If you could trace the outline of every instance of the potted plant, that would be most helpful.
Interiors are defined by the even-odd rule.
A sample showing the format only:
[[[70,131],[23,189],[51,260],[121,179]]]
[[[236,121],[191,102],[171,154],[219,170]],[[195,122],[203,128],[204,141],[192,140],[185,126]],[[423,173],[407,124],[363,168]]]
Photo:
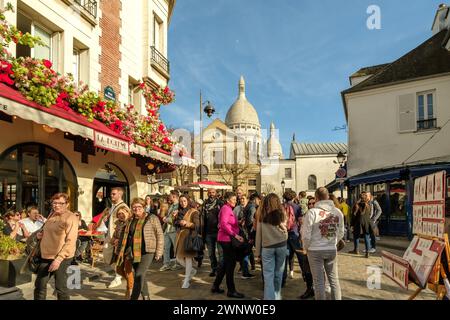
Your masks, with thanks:
[[[25,283],[31,281],[31,274],[24,275],[20,275],[20,269],[25,262],[26,257],[24,254],[25,248],[25,244],[18,242],[3,234],[3,221],[0,220],[0,286],[9,287],[13,287],[20,283]]]

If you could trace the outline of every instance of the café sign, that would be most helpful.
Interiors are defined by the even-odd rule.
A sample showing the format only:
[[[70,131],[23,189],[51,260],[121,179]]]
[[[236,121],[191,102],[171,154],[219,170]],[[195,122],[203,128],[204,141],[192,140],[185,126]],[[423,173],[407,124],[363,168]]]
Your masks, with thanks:
[[[115,152],[123,153],[124,154],[129,155],[129,143],[126,141],[119,139],[113,137],[106,134],[95,131],[94,136],[94,145],[97,147],[101,148]]]

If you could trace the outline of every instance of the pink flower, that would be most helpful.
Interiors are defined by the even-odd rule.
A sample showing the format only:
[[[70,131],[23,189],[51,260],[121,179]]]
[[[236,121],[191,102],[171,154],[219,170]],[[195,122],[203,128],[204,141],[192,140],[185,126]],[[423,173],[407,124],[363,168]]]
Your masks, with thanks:
[[[49,70],[52,66],[52,62],[46,59],[43,59],[42,61],[45,67],[47,67]]]

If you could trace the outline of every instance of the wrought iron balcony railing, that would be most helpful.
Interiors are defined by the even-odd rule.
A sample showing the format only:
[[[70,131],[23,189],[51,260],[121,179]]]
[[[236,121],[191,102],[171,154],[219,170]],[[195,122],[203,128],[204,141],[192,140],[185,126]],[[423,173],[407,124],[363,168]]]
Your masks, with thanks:
[[[97,1],[95,0],[76,0],[74,1],[78,4],[85,10],[94,18],[97,18]]]
[[[437,128],[437,119],[435,118],[432,119],[422,120],[417,121],[417,129],[418,131],[423,130],[425,130]]]
[[[165,71],[168,74],[170,74],[170,65],[169,61],[165,58],[163,54],[156,49],[155,46],[151,46],[151,62],[155,64]]]

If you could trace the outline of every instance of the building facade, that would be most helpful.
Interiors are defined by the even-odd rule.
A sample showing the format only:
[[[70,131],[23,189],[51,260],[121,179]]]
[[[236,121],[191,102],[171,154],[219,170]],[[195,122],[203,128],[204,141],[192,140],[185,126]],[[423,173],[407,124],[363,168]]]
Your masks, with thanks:
[[[66,192],[71,196],[70,209],[81,211],[86,220],[96,214],[96,205],[107,197],[112,187],[119,186],[125,188],[125,200],[146,195],[149,189],[148,174],[153,171],[173,170],[174,159],[169,152],[156,148],[150,151],[138,145],[129,145],[127,140],[98,121],[88,121],[78,114],[43,107],[27,100],[12,88],[1,84],[0,103],[2,107],[0,116],[0,174],[0,212],[14,206],[20,209],[35,204],[45,215],[50,211],[49,199],[55,192]],[[90,90],[98,92],[107,99],[113,100],[122,106],[133,104],[142,114],[146,114],[144,99],[136,89],[139,82],[144,81],[153,87],[167,85],[170,77],[169,63],[167,59],[167,30],[176,1],[92,0],[11,0],[16,13],[7,13],[7,20],[21,30],[40,37],[44,44],[31,49],[20,45],[10,48],[13,55],[53,61],[53,69],[62,74],[71,73],[75,81],[87,84]]]
[[[381,233],[399,235],[412,235],[412,193],[414,178],[441,170],[450,171],[450,146],[447,142],[450,136],[450,110],[447,106],[450,96],[448,89],[450,82],[449,22],[448,15],[450,9],[442,4],[438,9],[433,26],[433,35],[423,43],[392,63],[361,69],[350,77],[351,88],[342,92],[345,113],[349,128],[348,185],[351,189],[352,197],[355,201],[362,190],[371,190],[381,204],[383,211],[380,227]]]

